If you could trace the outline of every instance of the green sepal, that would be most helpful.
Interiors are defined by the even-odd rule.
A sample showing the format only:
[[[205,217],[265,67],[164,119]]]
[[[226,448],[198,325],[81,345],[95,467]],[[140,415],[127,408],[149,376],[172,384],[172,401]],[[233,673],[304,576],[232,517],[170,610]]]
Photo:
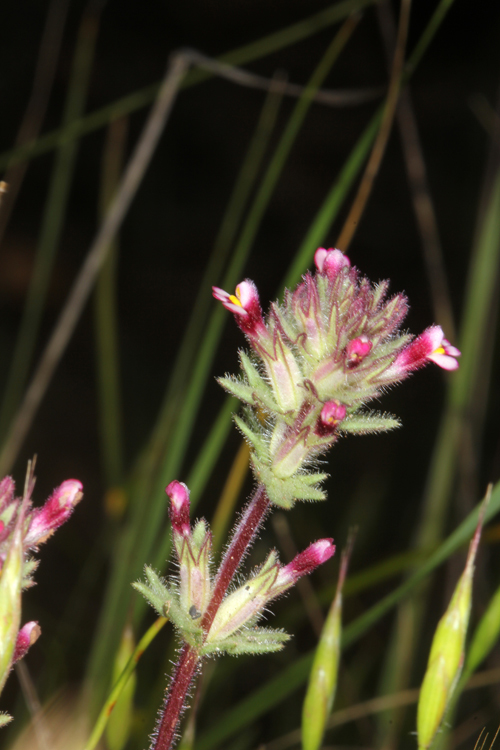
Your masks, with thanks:
[[[4,712],[0,712],[0,728],[7,725],[8,724],[13,720],[13,717],[8,714]]]
[[[339,431],[360,434],[366,434],[392,430],[401,426],[400,420],[392,415],[380,414],[375,412],[368,414],[357,414],[347,417],[339,426]]]
[[[34,585],[34,582],[32,581],[32,577],[39,565],[39,560],[33,558],[29,558],[23,562],[23,573],[22,588],[25,589],[30,587]]]
[[[255,469],[258,479],[265,487],[269,499],[273,504],[286,509],[292,508],[296,500],[308,500],[312,501],[325,500],[326,496],[325,492],[318,487],[316,485],[325,479],[328,475],[324,473],[302,474],[297,474],[283,479],[276,476],[270,467],[260,462],[256,456],[252,455],[251,459]]]
[[[242,367],[247,377],[251,389],[254,395],[254,401],[257,400],[270,412],[275,413],[280,411],[279,406],[273,396],[272,390],[253,363],[243,350],[240,350],[239,354]]]
[[[246,438],[251,444],[256,454],[263,460],[267,459],[268,451],[267,443],[261,434],[257,431],[252,429],[250,425],[240,417],[235,414],[233,418],[237,426]],[[245,416],[249,416],[248,412]]]
[[[217,378],[217,382],[229,393],[244,403],[254,405],[255,403],[253,390],[250,386],[240,379],[230,376],[227,377],[221,377]]]
[[[281,650],[290,637],[286,632],[272,629],[254,627],[256,628],[247,629],[221,640],[209,644],[200,651],[204,655],[214,653],[226,652],[231,655],[250,654],[259,654],[275,652]]]
[[[179,605],[177,592],[173,591],[157,573],[150,566],[145,566],[144,570],[148,583],[135,582],[131,585],[147,600],[160,616],[168,617],[174,626],[190,644],[197,647],[201,644],[203,637],[203,632],[188,613]]]

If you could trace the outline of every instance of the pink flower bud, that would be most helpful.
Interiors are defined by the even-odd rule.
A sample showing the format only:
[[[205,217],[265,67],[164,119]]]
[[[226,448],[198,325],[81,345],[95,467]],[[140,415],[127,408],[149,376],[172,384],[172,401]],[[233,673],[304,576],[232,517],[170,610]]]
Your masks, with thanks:
[[[392,367],[399,371],[400,378],[408,373],[426,365],[428,361],[432,361],[442,368],[450,371],[455,370],[459,367],[456,357],[460,356],[461,352],[446,339],[440,326],[431,326],[399,353]]]
[[[41,634],[41,629],[39,625],[35,620],[27,623],[19,630],[13,656],[12,663],[15,663],[25,656],[30,647],[37,641]]]
[[[212,287],[213,296],[222,303],[224,307],[233,313],[236,321],[241,330],[252,339],[262,337],[268,338],[269,334],[263,320],[261,308],[257,289],[255,285],[252,281],[247,279],[239,284],[236,288],[235,295],[231,295],[217,287]]]
[[[339,423],[345,419],[346,413],[346,406],[338,401],[336,400],[326,402],[322,409],[315,428],[315,432],[317,435],[324,436],[334,433]]]
[[[28,548],[42,543],[69,518],[74,508],[82,497],[82,483],[77,480],[66,480],[54,491],[43,507],[35,510],[32,515],[28,531],[24,541],[24,547]]]
[[[341,269],[350,267],[350,261],[348,257],[343,254],[341,250],[335,248],[331,248],[327,250],[324,248],[318,248],[315,254],[314,261],[319,272],[326,275],[331,280],[337,276]]]
[[[358,366],[370,352],[372,348],[372,342],[365,336],[361,336],[350,341],[346,348],[346,363],[347,367],[352,368]]]
[[[174,532],[186,537],[190,535],[190,510],[189,491],[186,485],[174,479],[167,487],[165,491],[170,499],[170,518]]]
[[[282,585],[286,580],[294,583],[301,577],[310,573],[321,564],[325,562],[333,556],[335,552],[335,546],[332,538],[316,541],[303,551],[296,556],[289,564],[280,569],[276,586]]]

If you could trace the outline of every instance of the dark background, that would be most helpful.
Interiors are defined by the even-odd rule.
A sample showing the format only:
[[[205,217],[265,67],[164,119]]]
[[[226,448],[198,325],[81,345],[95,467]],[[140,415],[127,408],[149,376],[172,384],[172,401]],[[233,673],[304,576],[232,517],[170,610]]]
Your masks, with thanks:
[[[181,92],[150,168],[120,232],[119,309],[126,464],[130,465],[149,435],[198,285],[241,162],[257,121],[265,94],[215,78]],[[495,107],[499,73],[500,6],[496,2],[456,0],[412,79],[411,88],[456,318],[459,322],[490,138],[477,113],[477,101]],[[360,524],[360,546],[354,569],[404,549],[411,539],[444,393],[444,379],[440,370],[430,368],[385,397],[380,407],[401,416],[405,427],[396,434],[341,441],[329,460],[331,502],[320,507],[298,506],[290,520],[299,548],[318,536],[344,537],[349,522]],[[38,453],[36,502],[40,503],[56,484],[72,475],[82,480],[86,497],[72,520],[43,550],[37,587],[25,596],[26,619],[39,618],[45,633],[53,629],[102,524],[105,484],[100,460],[92,310],[88,305],[13,469],[20,488],[27,458]],[[171,51],[187,45],[214,57],[328,7],[329,3],[281,0],[120,3],[103,3],[86,113],[161,79]],[[334,179],[376,106],[376,102],[340,109],[313,103],[265,216],[245,273],[257,283],[264,306],[275,297],[277,287]],[[407,327],[416,333],[435,321],[398,133],[394,129],[373,193],[349,252],[352,261],[373,280],[390,277],[392,291],[405,290],[412,304]],[[0,250],[0,388],[5,379],[27,291],[54,155],[50,153],[33,159]],[[39,355],[98,226],[98,190],[105,129],[86,136],[80,142],[70,197],[37,350]],[[48,2],[4,1],[0,10],[1,152],[12,147],[30,92]],[[385,86],[388,76],[375,9],[369,8],[323,87],[334,89]],[[267,77],[283,69],[291,82],[305,84],[337,29],[332,27],[245,67]],[[60,127],[76,36],[86,3],[73,1],[70,5],[54,86],[41,133]],[[476,477],[479,488],[499,475],[498,394],[494,388],[484,431],[484,456]],[[87,607],[73,663],[64,666],[64,680],[80,679],[102,591],[97,585]],[[194,456],[222,402],[223,395],[213,379],[207,388],[192,447]],[[214,376],[237,368],[236,350],[243,338],[229,317]],[[419,0],[412,11],[408,48],[411,52],[437,3]],[[228,469],[221,461],[199,511],[209,518]],[[377,532],[368,534],[372,509],[363,502],[364,488],[386,500],[376,511]],[[146,108],[128,118],[129,154],[145,120]],[[281,107],[275,145],[295,102],[288,99]],[[347,210],[346,206],[324,245],[334,245]],[[226,453],[229,461],[239,441],[235,432]],[[33,668],[43,669],[42,641]],[[498,380],[497,352],[493,380]]]

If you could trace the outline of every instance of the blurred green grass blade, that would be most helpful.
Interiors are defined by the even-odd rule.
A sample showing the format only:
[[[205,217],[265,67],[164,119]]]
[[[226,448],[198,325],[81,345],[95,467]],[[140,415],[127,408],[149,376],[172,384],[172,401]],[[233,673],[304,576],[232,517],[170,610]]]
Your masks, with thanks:
[[[306,681],[312,663],[314,651],[301,657],[262,687],[221,716],[209,729],[202,733],[195,745],[196,750],[211,750],[216,747],[232,734],[271,710]],[[416,588],[430,573],[470,540],[476,528],[479,516],[480,506],[477,506],[460,525],[414,574],[409,579],[348,626],[344,628],[342,643],[344,649],[353,644],[378,621]],[[500,482],[493,489],[490,503],[485,514],[485,524],[500,511]]]
[[[110,121],[130,114],[150,104],[156,97],[160,84],[152,84],[109,105],[56,131],[46,134],[33,143],[0,154],[0,170],[11,164],[27,160],[70,142],[107,125]],[[233,65],[242,65],[261,58],[309,37],[325,28],[338,22],[353,13],[373,4],[377,0],[343,0],[318,13],[270,35],[224,54],[216,59],[221,62]],[[210,72],[198,69],[192,71],[186,78],[184,86],[195,85],[213,76]]]
[[[99,396],[101,452],[107,488],[114,487],[122,483],[123,473],[122,425],[121,411],[118,338],[117,291],[116,271],[118,250],[118,243],[115,241],[102,266],[96,284],[94,299],[94,317],[97,359],[97,372]],[[101,215],[105,216],[119,181],[122,169],[126,138],[126,120],[117,120],[109,126],[103,159],[101,189]]]
[[[89,739],[83,750],[93,750],[98,743],[104,731],[113,707],[118,699],[132,674],[135,670],[138,662],[152,641],[167,622],[167,618],[159,617],[149,628],[139,642],[132,655],[128,663],[113,687],[106,701],[103,706]]]
[[[459,370],[454,374],[450,387],[446,410],[439,430],[428,479],[422,526],[419,535],[419,544],[425,546],[435,543],[441,535],[458,461],[458,451],[463,428],[463,421],[475,391],[475,385],[481,370],[489,359],[482,357],[482,352],[490,346],[488,320],[492,307],[498,273],[500,253],[500,171],[495,179],[483,225],[479,234],[477,246],[471,261],[459,346],[462,352]]]
[[[270,92],[267,96],[254,134],[252,138],[227,206],[208,264],[204,273],[188,324],[168,384],[158,418],[151,437],[139,461],[138,470],[148,476],[156,470],[164,455],[173,424],[181,407],[182,399],[199,346],[205,324],[213,301],[211,288],[220,277],[232,247],[247,204],[258,177],[271,135],[274,130],[282,99],[277,81],[277,89]]]
[[[4,439],[11,419],[16,410],[25,386],[32,358],[46,297],[54,260],[62,231],[77,152],[78,143],[74,142],[62,144],[57,154],[51,178],[44,210],[41,232],[35,259],[32,277],[0,412],[0,440]],[[77,39],[63,117],[65,126],[80,117],[85,107],[97,35],[99,27],[99,14],[92,10],[84,14]]]
[[[293,288],[298,282],[310,263],[316,249],[321,246],[327,236],[334,221],[365,161],[380,125],[383,109],[379,109],[357,142],[348,159],[334,183],[310,227],[280,287],[280,294],[286,288]]]
[[[344,200],[366,159],[377,134],[382,118],[385,104],[379,107],[357,142],[348,160],[331,188],[298,250],[296,255],[280,287],[280,294],[287,288],[293,288],[298,282],[301,276],[310,264],[314,252],[325,240]],[[402,85],[407,83],[438,30],[454,0],[441,0],[432,17],[407,62],[402,79]]]

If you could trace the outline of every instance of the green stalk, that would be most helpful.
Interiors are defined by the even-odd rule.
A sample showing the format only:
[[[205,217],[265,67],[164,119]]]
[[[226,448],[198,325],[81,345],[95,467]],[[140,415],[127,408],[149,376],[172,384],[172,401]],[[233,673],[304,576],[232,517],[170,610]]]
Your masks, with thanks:
[[[123,476],[122,425],[121,417],[117,309],[116,270],[118,250],[118,244],[115,240],[102,266],[97,280],[94,301],[94,312],[101,434],[101,451],[107,488],[115,487],[121,483]],[[126,125],[125,120],[117,120],[110,126],[104,154],[101,193],[101,219],[105,216],[119,182],[125,147]]]

